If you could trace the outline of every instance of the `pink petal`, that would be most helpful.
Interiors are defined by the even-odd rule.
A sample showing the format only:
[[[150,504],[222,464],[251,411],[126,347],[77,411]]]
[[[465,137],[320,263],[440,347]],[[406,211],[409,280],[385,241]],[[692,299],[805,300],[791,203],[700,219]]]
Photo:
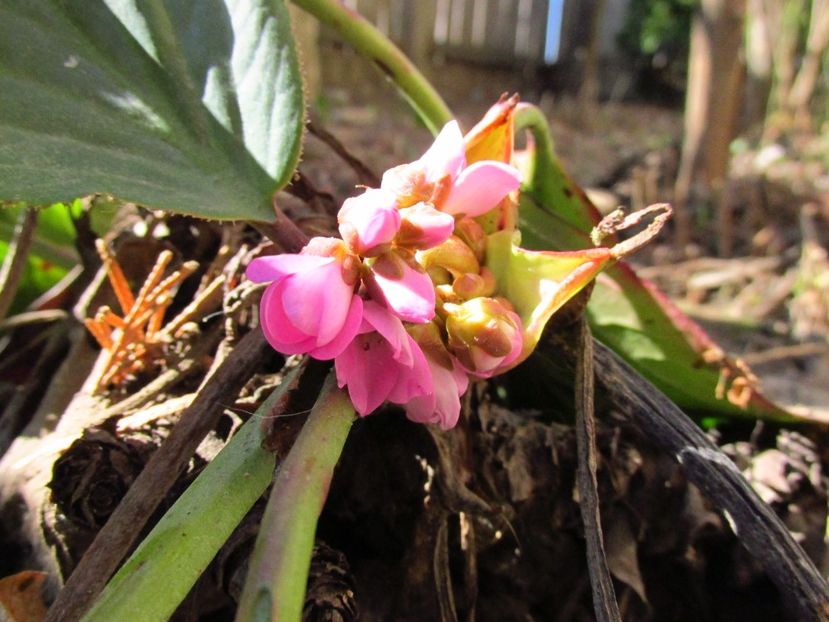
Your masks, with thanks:
[[[390,344],[394,360],[406,366],[412,366],[412,355],[409,343],[410,338],[399,318],[392,314],[389,310],[373,301],[369,300],[364,305],[363,314],[364,320]]]
[[[435,293],[434,286],[430,278],[426,273],[417,271],[405,263],[401,279],[392,279],[377,273],[372,274],[376,284],[381,291],[389,308],[402,320],[417,323],[424,323],[429,321],[435,316]]]
[[[448,175],[454,180],[466,164],[465,146],[462,134],[457,121],[451,121],[445,125],[430,147],[419,160],[425,170],[427,180],[433,183]]]
[[[339,387],[348,386],[349,397],[358,413],[362,416],[368,415],[382,404],[397,381],[400,367],[394,363],[389,344],[377,333],[370,333],[366,335],[362,335],[350,343],[340,355],[335,358],[335,368]]]
[[[432,375],[428,362],[420,347],[414,339],[407,334],[409,345],[412,355],[412,362],[410,366],[402,367],[397,382],[391,391],[387,399],[393,403],[405,404],[416,397],[431,394],[433,390]]]
[[[312,349],[308,352],[311,357],[320,360],[327,360],[337,357],[355,338],[362,321],[363,301],[360,297],[355,295],[352,299],[347,316],[340,331],[333,339],[323,346]]]
[[[396,197],[390,192],[379,189],[369,189],[360,196],[347,199],[344,203],[338,215],[339,229],[343,238],[352,248],[355,252],[362,254],[379,245],[386,244],[392,241],[400,226],[400,215],[397,209]]]
[[[278,255],[259,257],[253,260],[246,269],[246,275],[249,280],[255,282],[277,282],[292,274],[313,269],[334,261],[334,258],[309,255],[291,254]]]
[[[518,188],[521,180],[520,173],[513,167],[503,163],[492,161],[480,161],[469,166],[461,172],[440,208],[450,214],[464,214],[470,217],[478,216],[492,209],[510,192]]]
[[[449,238],[454,231],[455,221],[451,214],[439,211],[429,204],[425,203],[419,203],[399,211],[402,221],[401,227],[397,240],[398,244],[411,246],[421,250],[429,249],[440,244]]]
[[[285,314],[282,305],[282,299],[284,288],[284,283],[270,285],[263,295],[260,305],[260,321],[265,337],[274,349],[285,354],[297,354],[307,352],[314,344],[316,340],[313,336],[308,335],[297,329],[290,321]]]
[[[409,419],[416,422],[437,424],[443,429],[450,429],[456,425],[459,417],[460,409],[460,397],[466,390],[468,386],[468,379],[465,373],[456,364],[451,372],[426,357],[432,374],[433,388],[432,393],[420,397],[416,397],[404,406]]]
[[[349,310],[353,293],[353,287],[346,284],[342,279],[342,267],[338,261],[334,261],[315,269],[296,274],[285,280],[285,290],[282,303],[286,314],[292,323],[300,330],[308,334],[317,336],[316,346],[324,345],[333,339],[341,329]]]

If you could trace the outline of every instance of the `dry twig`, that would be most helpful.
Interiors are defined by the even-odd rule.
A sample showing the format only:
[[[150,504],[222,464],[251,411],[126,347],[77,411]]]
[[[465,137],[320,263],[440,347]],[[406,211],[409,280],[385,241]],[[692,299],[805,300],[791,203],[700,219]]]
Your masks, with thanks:
[[[33,208],[26,208],[21,214],[16,225],[5,259],[0,270],[0,321],[5,317],[12,303],[27,260],[37,222],[37,211]]]
[[[597,456],[594,405],[593,339],[583,315],[575,326],[576,334],[575,398],[577,453],[578,457],[577,476],[581,514],[584,525],[588,567],[592,591],[594,612],[598,622],[617,622],[621,620],[614,589],[606,558],[602,532],[596,474],[597,466]]]
[[[124,316],[119,316],[107,306],[100,307],[93,318],[87,318],[84,322],[87,328],[107,353],[106,363],[102,366],[97,384],[98,391],[113,383],[118,384],[155,364],[161,345],[174,336],[161,330],[165,312],[173,300],[175,292],[180,284],[198,268],[197,262],[187,262],[164,279],[164,273],[173,257],[172,251],[163,251],[136,295],[132,293],[120,264],[102,240],[96,240],[96,248],[103,262],[109,279]]]

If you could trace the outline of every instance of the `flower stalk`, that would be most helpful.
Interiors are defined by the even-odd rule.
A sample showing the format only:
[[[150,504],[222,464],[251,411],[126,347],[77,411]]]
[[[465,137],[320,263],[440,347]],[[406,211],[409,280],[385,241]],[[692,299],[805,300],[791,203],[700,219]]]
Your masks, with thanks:
[[[314,16],[321,22],[334,28],[342,38],[370,60],[397,86],[433,134],[437,133],[453,116],[446,104],[434,88],[404,53],[370,23],[358,13],[350,9],[340,0],[293,0],[294,4]]]
[[[255,546],[236,618],[237,622],[263,621],[300,622],[317,523],[328,492],[332,476],[356,414],[347,394],[337,388],[333,373],[327,380],[307,420],[288,455],[279,467]]]

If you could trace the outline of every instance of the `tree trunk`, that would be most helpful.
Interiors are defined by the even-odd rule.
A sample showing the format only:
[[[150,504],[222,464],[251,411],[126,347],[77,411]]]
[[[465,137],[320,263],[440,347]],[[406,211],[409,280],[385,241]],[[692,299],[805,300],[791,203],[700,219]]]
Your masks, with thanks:
[[[829,44],[829,0],[812,0],[812,8],[805,53],[801,65],[788,96],[788,105],[796,126],[807,127],[811,124],[810,120],[809,105],[819,77],[823,54]]]
[[[600,90],[600,50],[602,26],[606,5],[606,0],[595,0],[591,13],[591,19],[589,33],[589,38],[586,48],[586,55],[584,63],[583,77],[579,92],[579,100],[582,124],[587,127],[595,117],[595,113],[599,98]]]
[[[774,37],[773,32],[778,22],[774,20],[775,12],[772,6],[777,0],[747,0],[746,65],[747,70],[744,115],[744,127],[750,127],[765,120],[772,83],[773,69]]]
[[[775,140],[780,130],[789,125],[787,104],[796,73],[796,63],[799,40],[799,22],[802,14],[807,8],[804,0],[766,0],[771,23],[777,25],[772,34],[774,81],[766,117],[763,140],[768,141]]]
[[[703,0],[695,15],[692,27],[688,87],[686,98],[684,142],[675,191],[677,223],[677,245],[681,252],[691,240],[691,220],[688,208],[695,182],[699,183],[703,195],[709,197],[716,206],[727,175],[730,142],[734,136],[742,76],[739,52],[742,40],[745,0]],[[720,247],[727,247],[730,234],[727,217],[720,225]]]

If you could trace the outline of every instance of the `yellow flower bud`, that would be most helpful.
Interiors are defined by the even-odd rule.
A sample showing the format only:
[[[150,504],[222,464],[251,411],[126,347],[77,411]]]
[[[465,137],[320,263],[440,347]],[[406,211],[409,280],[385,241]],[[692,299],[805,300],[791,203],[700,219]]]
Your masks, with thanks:
[[[433,248],[417,252],[417,259],[427,271],[436,266],[444,268],[455,276],[467,273],[479,273],[480,265],[472,249],[458,237],[453,235],[443,243]]]
[[[455,234],[471,248],[479,262],[483,262],[485,258],[485,253],[487,241],[486,233],[483,228],[477,221],[470,218],[463,218],[455,223]]]
[[[489,377],[513,361],[521,352],[523,340],[521,322],[517,315],[495,298],[478,297],[461,304],[444,303],[449,349],[469,372],[482,377]]]

